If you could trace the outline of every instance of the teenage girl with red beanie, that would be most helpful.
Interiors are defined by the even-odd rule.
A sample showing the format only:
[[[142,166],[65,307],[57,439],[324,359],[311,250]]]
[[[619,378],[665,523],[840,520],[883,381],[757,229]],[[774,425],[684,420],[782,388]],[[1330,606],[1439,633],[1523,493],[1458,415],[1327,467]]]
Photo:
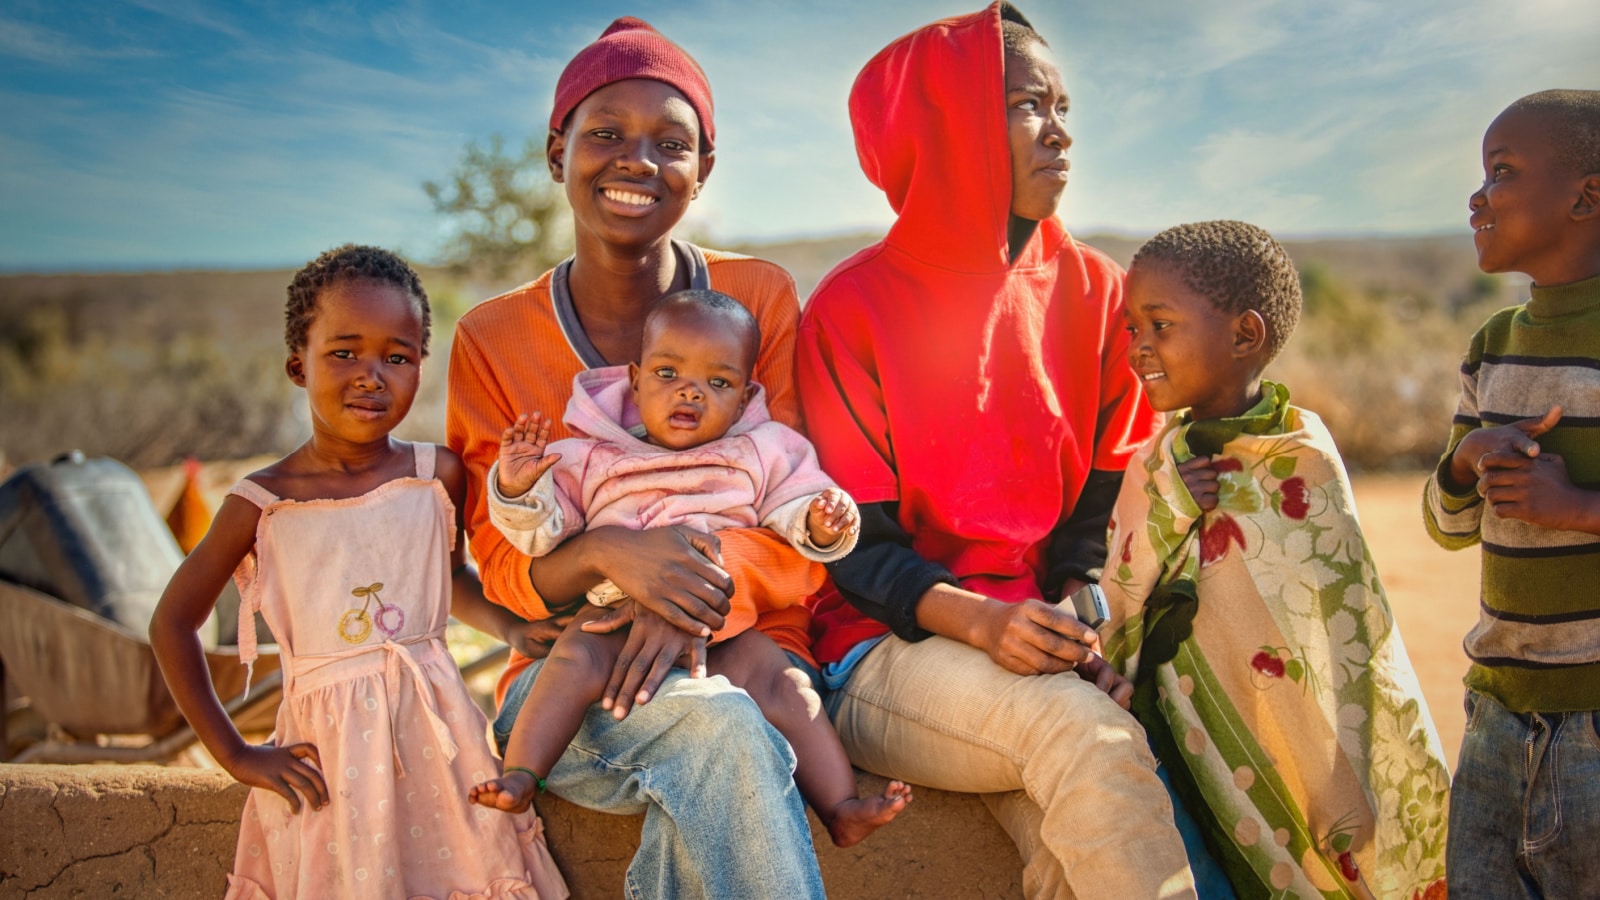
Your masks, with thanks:
[[[705,534],[681,527],[636,531],[602,527],[574,537],[537,561],[515,550],[488,521],[485,480],[503,431],[521,411],[565,408],[577,372],[639,359],[646,314],[657,298],[689,288],[717,290],[743,303],[757,319],[763,339],[753,377],[766,387],[772,418],[796,428],[800,423],[792,377],[798,304],[792,279],[780,267],[764,261],[699,248],[670,236],[712,171],[715,133],[711,92],[703,71],[687,53],[640,20],[624,17],[573,58],[558,81],[546,148],[550,174],[565,190],[575,224],[575,255],[533,282],[474,307],[458,324],[450,363],[447,438],[469,468],[466,525],[488,598],[535,622],[533,632],[548,648],[588,589],[607,578],[632,599],[618,608],[630,631],[606,696],[625,718],[594,705],[579,733],[546,778],[548,790],[589,808],[646,815],[640,845],[627,874],[629,896],[690,897],[822,897],[822,888],[803,805],[791,778],[794,754],[746,695],[720,679],[691,678],[671,666],[682,657],[703,660],[706,639],[716,630],[753,623],[807,665],[806,612],[797,602],[816,587],[805,561],[771,531],[747,529]],[[501,681],[495,734],[502,747],[543,663],[518,655]],[[570,435],[557,423],[552,440]]]

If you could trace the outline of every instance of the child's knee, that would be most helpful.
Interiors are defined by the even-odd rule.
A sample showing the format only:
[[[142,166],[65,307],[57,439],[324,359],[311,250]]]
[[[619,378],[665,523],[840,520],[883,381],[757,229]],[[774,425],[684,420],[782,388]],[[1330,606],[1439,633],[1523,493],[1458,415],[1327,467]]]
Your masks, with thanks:
[[[615,642],[609,636],[569,630],[554,644],[541,672],[541,677],[554,677],[568,690],[598,699],[610,678],[617,655]]]

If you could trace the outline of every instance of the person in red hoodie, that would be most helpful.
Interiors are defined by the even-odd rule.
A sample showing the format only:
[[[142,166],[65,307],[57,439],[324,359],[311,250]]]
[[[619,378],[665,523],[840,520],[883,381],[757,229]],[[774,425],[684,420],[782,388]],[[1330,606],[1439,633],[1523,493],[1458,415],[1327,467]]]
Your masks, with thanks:
[[[801,317],[797,363],[802,409],[823,466],[862,506],[863,530],[855,553],[829,566],[832,583],[814,598],[816,653],[832,688],[828,707],[853,763],[879,774],[942,789],[980,793],[1019,846],[1027,896],[1184,897],[1195,893],[1184,849],[1142,729],[1125,708],[1132,688],[1099,657],[1096,633],[1056,601],[1091,579],[1104,563],[1106,526],[1126,462],[1156,421],[1125,361],[1121,269],[1106,257],[1073,239],[1054,215],[1067,182],[1066,92],[1045,43],[1010,4],[997,3],[980,12],[931,24],[892,43],[865,66],[850,93],[850,110],[861,166],[899,216],[885,239],[839,264],[818,286]]]

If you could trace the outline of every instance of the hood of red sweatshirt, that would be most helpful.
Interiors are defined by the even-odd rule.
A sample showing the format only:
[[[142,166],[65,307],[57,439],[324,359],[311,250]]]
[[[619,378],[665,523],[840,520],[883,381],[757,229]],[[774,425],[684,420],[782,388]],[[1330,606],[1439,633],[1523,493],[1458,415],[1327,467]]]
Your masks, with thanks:
[[[999,2],[979,12],[942,20],[896,40],[869,61],[854,83],[848,102],[860,164],[870,181],[884,192],[898,216],[886,242],[924,261],[961,272],[1001,271],[1009,266],[1007,236],[1011,195],[1011,160],[1006,128],[1004,63]]]

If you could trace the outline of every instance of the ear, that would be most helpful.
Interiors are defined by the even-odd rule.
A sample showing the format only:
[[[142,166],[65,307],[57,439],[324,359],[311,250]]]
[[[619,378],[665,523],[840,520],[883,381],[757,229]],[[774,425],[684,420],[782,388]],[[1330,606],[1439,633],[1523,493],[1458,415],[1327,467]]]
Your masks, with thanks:
[[[294,384],[300,387],[305,388],[305,372],[304,361],[300,351],[290,353],[286,361],[285,370],[287,375]]]
[[[738,410],[738,415],[742,416],[745,409],[748,404],[755,396],[759,388],[758,384],[753,381],[749,381],[743,390]]]
[[[693,195],[697,196],[710,174],[713,168],[715,160],[715,150],[709,150],[699,156],[699,171],[697,179],[697,184]]]
[[[636,395],[638,391],[638,382],[640,371],[638,364],[631,361],[628,365],[628,377],[631,391]]]
[[[1264,348],[1267,340],[1268,330],[1266,323],[1258,311],[1251,309],[1240,314],[1235,318],[1232,354],[1235,358],[1241,359],[1253,356]]]
[[[1600,217],[1600,173],[1593,173],[1584,177],[1579,186],[1579,194],[1573,206],[1572,213],[1573,218],[1577,220],[1586,220]]]
[[[564,183],[564,154],[566,137],[560,130],[551,129],[547,137],[546,159],[552,181],[556,183]]]

